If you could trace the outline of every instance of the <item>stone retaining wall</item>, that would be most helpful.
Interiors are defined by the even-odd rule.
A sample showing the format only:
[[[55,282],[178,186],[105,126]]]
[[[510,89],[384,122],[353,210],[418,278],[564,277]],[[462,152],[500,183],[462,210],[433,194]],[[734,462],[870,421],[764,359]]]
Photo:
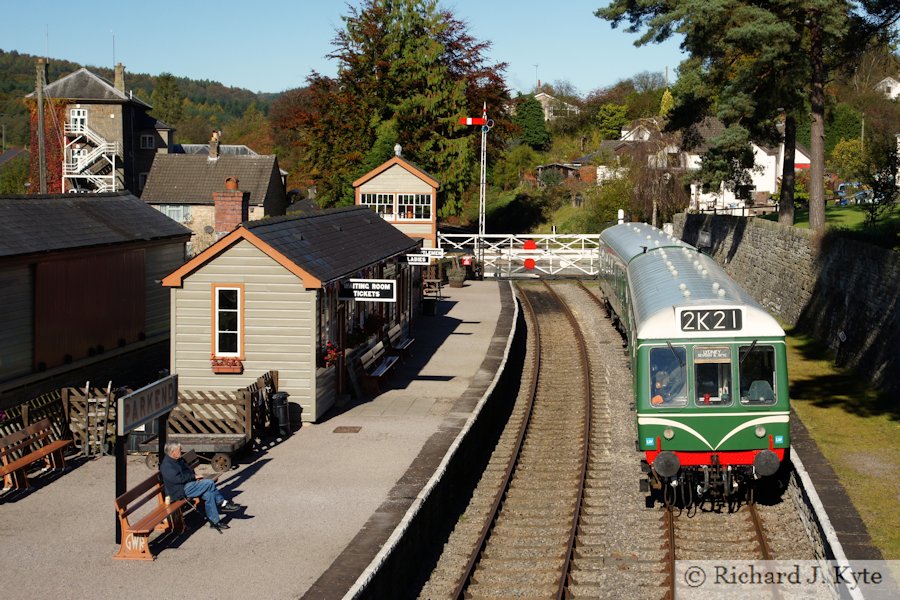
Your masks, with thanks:
[[[838,364],[853,368],[873,381],[875,385],[889,393],[900,393],[900,356],[894,347],[900,340],[900,319],[898,315],[898,293],[900,289],[900,257],[894,252],[841,237],[831,231],[819,240],[810,231],[781,225],[770,221],[727,216],[681,214],[674,218],[675,234],[688,243],[699,246],[701,232],[709,232],[709,247],[702,249],[725,267],[729,274],[774,315],[788,326],[796,326],[836,350]]]

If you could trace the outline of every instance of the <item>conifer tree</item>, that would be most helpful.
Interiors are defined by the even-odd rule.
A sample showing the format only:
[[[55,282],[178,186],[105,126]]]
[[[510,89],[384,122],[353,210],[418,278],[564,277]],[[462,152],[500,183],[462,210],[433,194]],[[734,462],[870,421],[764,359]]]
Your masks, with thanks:
[[[546,150],[550,142],[550,135],[547,129],[543,109],[539,101],[534,96],[530,95],[520,101],[516,108],[516,112],[513,121],[520,129],[519,141],[538,151]]]
[[[184,112],[184,97],[174,76],[168,73],[163,73],[157,79],[156,85],[151,95],[152,112],[155,117],[169,125],[174,126],[181,122]]]

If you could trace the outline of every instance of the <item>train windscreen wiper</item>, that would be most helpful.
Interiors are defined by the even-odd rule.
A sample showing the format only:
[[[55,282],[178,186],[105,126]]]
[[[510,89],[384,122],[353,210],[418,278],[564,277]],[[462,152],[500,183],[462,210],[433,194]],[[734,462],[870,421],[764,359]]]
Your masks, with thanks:
[[[667,345],[670,350],[675,357],[679,364],[681,369],[685,369],[685,364],[681,357],[676,353],[671,343],[672,342],[666,341]]]
[[[739,364],[743,364],[745,360],[753,350],[757,344],[758,340],[753,340],[752,344],[751,345],[744,355],[740,358]]]

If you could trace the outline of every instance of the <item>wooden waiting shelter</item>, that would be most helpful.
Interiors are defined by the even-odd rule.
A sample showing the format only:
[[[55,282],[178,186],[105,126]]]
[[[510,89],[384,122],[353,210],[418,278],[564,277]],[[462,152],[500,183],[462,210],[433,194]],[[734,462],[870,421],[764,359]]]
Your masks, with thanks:
[[[178,373],[180,390],[232,391],[253,382],[259,374],[276,369],[279,373],[279,390],[289,393],[291,404],[300,404],[302,421],[317,421],[334,403],[338,394],[350,391],[344,357],[350,349],[363,349],[397,323],[407,327],[422,294],[418,271],[405,262],[406,253],[415,253],[421,242],[410,238],[365,207],[345,207],[308,215],[284,216],[243,223],[164,279],[162,284],[171,289],[171,373]],[[353,279],[356,286],[376,280],[389,293],[347,294]]]

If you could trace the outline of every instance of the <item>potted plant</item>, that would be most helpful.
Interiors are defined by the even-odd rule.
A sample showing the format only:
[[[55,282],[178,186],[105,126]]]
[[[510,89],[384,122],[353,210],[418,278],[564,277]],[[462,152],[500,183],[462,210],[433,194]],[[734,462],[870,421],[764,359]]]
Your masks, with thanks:
[[[459,288],[463,287],[463,283],[466,278],[466,271],[459,265],[458,260],[454,258],[452,265],[448,270],[447,273],[448,282],[450,287]]]

